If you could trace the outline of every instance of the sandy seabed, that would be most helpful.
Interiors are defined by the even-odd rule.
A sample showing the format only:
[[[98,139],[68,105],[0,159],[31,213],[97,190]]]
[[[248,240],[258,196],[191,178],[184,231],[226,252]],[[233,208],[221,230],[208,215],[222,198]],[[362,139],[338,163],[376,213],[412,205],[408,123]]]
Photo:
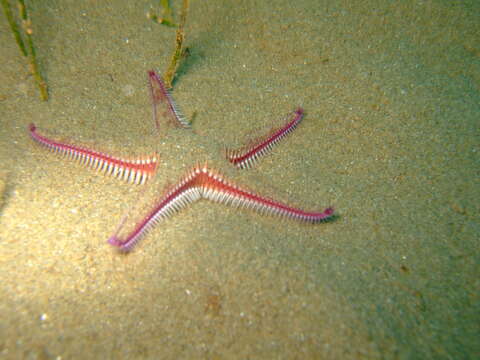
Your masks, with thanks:
[[[242,138],[261,131],[300,105],[307,114],[299,128],[247,175],[239,172],[238,179],[311,210],[333,205],[339,215],[334,222],[310,226],[200,201],[157,227],[129,255],[121,255],[106,243],[126,209],[140,196],[142,189],[101,175],[46,151],[28,138],[27,125],[32,122],[61,136],[117,153],[131,154],[149,149],[144,139],[152,122],[145,71],[166,68],[173,49],[175,31],[147,20],[145,15],[154,1],[40,1],[29,4],[40,67],[49,85],[50,101],[42,102],[3,15],[0,22],[0,197],[0,358],[11,359],[309,359],[472,359],[480,357],[479,175],[480,73],[480,3],[476,1],[318,1],[192,1],[187,28],[188,56],[179,71],[173,95],[205,144],[239,144]],[[161,173],[169,183],[176,181],[183,161],[169,151],[162,155]],[[197,148],[185,149],[185,161],[193,160]]]

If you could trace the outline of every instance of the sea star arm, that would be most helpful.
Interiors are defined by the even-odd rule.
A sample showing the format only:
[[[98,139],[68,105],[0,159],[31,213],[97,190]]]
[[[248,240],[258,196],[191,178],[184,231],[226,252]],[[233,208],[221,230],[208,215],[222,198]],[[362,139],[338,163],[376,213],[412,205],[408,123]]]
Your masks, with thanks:
[[[287,118],[287,120],[283,126],[273,129],[267,134],[251,142],[250,144],[238,149],[226,149],[226,159],[235,166],[243,169],[252,167],[259,158],[270,152],[275,145],[276,145],[296,128],[302,119],[304,114],[303,109],[299,107],[291,114]]]
[[[130,251],[140,239],[146,235],[157,223],[177,212],[189,204],[202,198],[227,205],[255,210],[263,214],[274,215],[305,222],[314,223],[322,222],[332,218],[334,211],[330,206],[321,212],[315,212],[305,211],[259,195],[236,186],[219,174],[211,170],[205,166],[201,167],[197,166],[184,176],[180,182],[165,193],[159,200],[154,203],[140,221],[133,223],[125,216],[116,232],[109,238],[108,242],[123,251]]]
[[[28,126],[30,136],[38,143],[54,152],[62,154],[71,159],[76,160],[94,169],[97,169],[111,175],[133,183],[142,184],[155,173],[158,158],[157,154],[134,158],[122,158],[109,155],[108,154],[83,147],[56,140],[41,134],[33,123]]]
[[[258,138],[248,144],[238,149],[233,149],[227,148],[225,152],[227,160],[235,166],[243,169],[252,167],[258,159],[271,151],[275,145],[276,145],[296,128],[302,119],[305,111],[299,106],[293,113],[288,115],[284,125],[273,129],[265,135]],[[160,119],[163,119],[174,126],[186,128],[190,127],[190,124],[183,115],[178,108],[170,93],[166,88],[162,78],[154,70],[148,71],[150,90],[153,108],[152,112],[157,131],[160,132]]]
[[[151,96],[153,109],[152,112],[157,131],[160,131],[160,119],[164,119],[174,126],[178,127],[189,128],[190,124],[181,112],[164,83],[161,77],[155,71],[151,70],[148,72],[150,92]]]

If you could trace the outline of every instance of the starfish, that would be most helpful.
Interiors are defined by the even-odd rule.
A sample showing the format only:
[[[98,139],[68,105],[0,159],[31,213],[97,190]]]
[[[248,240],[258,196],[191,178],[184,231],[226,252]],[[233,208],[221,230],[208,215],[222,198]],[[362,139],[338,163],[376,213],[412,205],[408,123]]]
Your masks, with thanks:
[[[286,118],[285,122],[261,137],[238,149],[225,148],[222,157],[215,144],[203,142],[201,137],[192,130],[191,125],[182,114],[160,77],[153,70],[148,73],[155,129],[152,135],[155,150],[151,154],[128,158],[113,156],[106,153],[52,138],[31,123],[28,128],[30,136],[39,144],[71,159],[76,160],[90,167],[133,183],[146,184],[142,196],[124,215],[114,233],[108,240],[110,244],[125,252],[129,251],[158,223],[201,198],[240,208],[252,209],[262,214],[273,215],[313,224],[327,221],[334,218],[334,211],[332,207],[328,207],[322,211],[306,211],[238,185],[229,179],[245,169],[253,167],[259,159],[268,153],[283,139],[296,129],[305,114],[302,108],[298,108]],[[158,170],[160,165],[160,153],[162,153],[162,163],[166,163],[171,167],[180,162],[184,175],[172,185],[168,185]],[[162,148],[167,144],[158,140],[169,127],[168,137],[172,139],[176,145],[163,153]],[[198,158],[209,159],[203,163],[193,160]],[[222,173],[216,170],[219,166],[224,168]],[[229,169],[224,167],[223,163],[230,163]],[[189,138],[187,144],[182,146],[185,138]]]

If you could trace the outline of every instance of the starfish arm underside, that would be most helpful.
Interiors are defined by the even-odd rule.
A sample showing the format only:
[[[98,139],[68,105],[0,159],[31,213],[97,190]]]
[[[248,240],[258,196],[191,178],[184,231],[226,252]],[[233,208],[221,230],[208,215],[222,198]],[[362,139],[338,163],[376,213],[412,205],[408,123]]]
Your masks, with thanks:
[[[87,166],[118,178],[137,184],[142,184],[152,177],[156,170],[158,155],[156,154],[133,158],[122,158],[109,155],[108,154],[83,147],[55,140],[39,133],[38,129],[34,124],[30,124],[28,129],[30,135],[34,141],[56,153],[62,154],[68,158],[81,163]]]
[[[238,149],[231,149],[227,148],[225,152],[227,160],[235,166],[242,169],[251,168],[259,159],[259,158],[267,154],[283,139],[292,132],[293,132],[303,118],[304,113],[303,109],[299,107],[293,113],[288,116],[285,124],[279,128],[275,128],[265,135],[251,142],[250,144]]]
[[[334,210],[330,207],[321,212],[313,212],[305,211],[259,195],[236,186],[219,174],[209,169],[205,166],[201,167],[197,166],[192,169],[178,184],[170,189],[157,201],[152,204],[146,214],[141,217],[139,221],[131,221],[125,216],[116,232],[109,238],[108,242],[123,251],[129,251],[159,222],[184,208],[194,201],[205,199],[231,206],[255,210],[262,214],[279,216],[310,223],[319,223],[332,218]]]

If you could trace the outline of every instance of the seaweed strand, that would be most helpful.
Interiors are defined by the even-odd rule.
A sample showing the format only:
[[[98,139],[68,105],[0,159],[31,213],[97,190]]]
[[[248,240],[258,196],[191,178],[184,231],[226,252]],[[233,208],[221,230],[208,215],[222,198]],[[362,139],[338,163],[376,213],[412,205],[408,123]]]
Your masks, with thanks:
[[[176,32],[175,49],[171,59],[170,64],[164,76],[164,81],[167,88],[170,89],[172,88],[172,82],[179,64],[179,61],[183,54],[183,43],[185,39],[185,35],[184,28],[188,11],[189,5],[189,0],[183,0],[183,4],[180,16],[179,24]]]
[[[16,41],[21,51],[24,56],[27,56],[27,52],[23,41],[12,13],[10,5],[8,1],[9,0],[1,0],[1,1],[6,17]]]
[[[7,0],[1,0],[4,11],[16,41],[23,55],[29,59],[29,69],[35,79],[40,91],[41,99],[47,102],[48,98],[48,89],[47,85],[39,71],[37,62],[35,49],[32,36],[33,32],[30,19],[28,15],[24,0],[17,0],[17,4],[22,22],[22,28],[26,39],[27,47],[26,47],[12,13],[9,1]]]

